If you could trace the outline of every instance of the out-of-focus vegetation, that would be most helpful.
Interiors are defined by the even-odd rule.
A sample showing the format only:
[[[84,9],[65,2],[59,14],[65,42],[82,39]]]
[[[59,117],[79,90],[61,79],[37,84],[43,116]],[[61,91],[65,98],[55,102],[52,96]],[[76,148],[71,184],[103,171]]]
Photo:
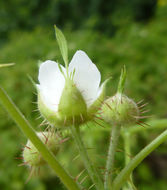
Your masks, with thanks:
[[[112,75],[113,79],[108,86],[108,94],[112,96],[115,92],[121,67],[126,64],[128,73],[126,87],[126,94],[138,101],[142,99],[149,103],[150,115],[153,114],[155,118],[165,118],[167,115],[167,38],[167,4],[162,0],[157,2],[153,0],[142,1],[136,0],[126,3],[122,0],[116,1],[94,1],[60,0],[44,1],[36,0],[32,1],[11,0],[9,1],[0,1],[0,63],[15,62],[15,66],[8,68],[0,68],[0,80],[1,84],[37,130],[41,120],[36,118],[40,115],[36,112],[32,111],[36,109],[36,104],[31,103],[36,101],[35,89],[28,78],[29,74],[37,83],[38,68],[37,66],[39,62],[49,59],[62,62],[54,34],[53,23],[62,27],[68,42],[70,60],[77,49],[84,50],[98,67],[102,74],[103,80]],[[3,109],[0,109],[0,145],[1,149],[0,158],[0,189],[7,190],[26,190],[33,189],[38,190],[55,189],[61,189],[61,185],[52,172],[47,167],[42,169],[40,177],[33,177],[29,183],[25,184],[29,172],[26,168],[17,166],[21,161],[16,160],[15,157],[20,157],[22,145],[27,140],[11,120]],[[167,184],[167,154],[166,150],[167,144],[165,144],[146,159],[135,171],[135,177],[136,185],[139,190],[166,190]],[[88,147],[94,148],[89,150],[91,157],[97,164],[102,172],[106,155],[108,138],[109,136],[108,132],[102,130],[97,125],[94,133],[90,123],[86,131],[85,129],[83,135]],[[77,154],[77,149],[71,140],[63,145],[63,149],[58,156],[60,161],[69,169],[71,174],[77,175],[83,166],[79,159],[72,161]],[[132,137],[132,145],[134,155],[161,131],[153,132],[143,132]],[[121,166],[123,152],[117,153],[117,164]],[[122,149],[122,142],[120,142],[120,149]]]

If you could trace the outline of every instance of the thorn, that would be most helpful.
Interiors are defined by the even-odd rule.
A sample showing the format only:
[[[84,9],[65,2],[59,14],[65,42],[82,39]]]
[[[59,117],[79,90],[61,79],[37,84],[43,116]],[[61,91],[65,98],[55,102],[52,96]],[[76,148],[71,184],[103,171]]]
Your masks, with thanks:
[[[15,159],[25,159],[22,157],[15,157]]]
[[[34,169],[36,169],[31,166],[30,173],[25,183],[26,184],[29,182],[34,172]]]
[[[95,186],[95,184],[93,184],[87,189],[89,190]]]
[[[97,122],[97,121],[93,120],[96,124],[104,128],[106,128]]]
[[[79,153],[77,156],[73,158],[72,162],[79,158],[80,157]]]
[[[46,119],[44,119],[39,126],[40,127],[46,125]]]
[[[32,150],[31,149],[29,146],[22,144],[24,147],[25,148]]]
[[[59,143],[61,144],[69,140],[70,138],[71,137],[66,137],[68,138],[62,139]]]
[[[139,104],[140,104],[145,100],[143,99],[138,102],[136,103]]]
[[[79,177],[84,173],[86,169],[84,169],[75,177],[75,181],[78,181]]]
[[[37,154],[39,152],[33,152],[30,154]]]
[[[38,104],[38,102],[32,102],[32,104]]]
[[[100,120],[105,121],[103,119],[95,115],[93,115],[94,117]]]
[[[141,114],[146,113],[150,111],[150,109],[140,112]]]
[[[45,140],[45,144],[49,143],[48,142],[48,137],[46,137],[46,135],[42,132],[43,137],[44,135]]]
[[[19,167],[22,166],[29,164],[27,163],[29,162],[24,162],[18,165]]]
[[[146,127],[141,124],[142,123],[137,122],[136,121],[137,124],[145,128]]]
[[[137,119],[142,119],[154,117],[152,115],[150,116],[132,116]]]
[[[150,103],[146,103],[138,107],[140,109],[144,107]]]
[[[81,184],[85,181],[88,176],[85,176],[80,182],[79,184]]]
[[[41,115],[34,120],[37,120],[39,119],[42,118],[42,115]]]
[[[33,112],[38,112],[40,110],[38,108],[32,111]]]
[[[142,121],[138,121],[144,124],[149,127],[152,127],[150,125]]]
[[[110,109],[112,110],[111,106],[107,103],[105,101],[105,103],[109,108]]]

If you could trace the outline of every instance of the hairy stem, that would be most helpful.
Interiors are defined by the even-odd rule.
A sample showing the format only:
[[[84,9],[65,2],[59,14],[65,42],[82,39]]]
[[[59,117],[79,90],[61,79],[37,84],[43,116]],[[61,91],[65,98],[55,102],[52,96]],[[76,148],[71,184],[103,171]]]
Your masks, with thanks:
[[[118,175],[115,179],[112,186],[114,190],[119,190],[127,179],[128,179],[131,173],[144,159],[145,158],[154,150],[161,144],[166,140],[167,140],[167,130],[166,130],[162,133],[156,138],[148,145],[137,154],[129,163]]]
[[[83,142],[81,136],[80,132],[80,128],[77,126],[71,126],[71,131],[75,141],[78,147],[81,158],[83,160],[85,167],[87,170],[90,177],[95,185],[97,189],[98,190],[102,190],[104,189],[102,181],[96,170],[93,165],[89,158],[88,154],[86,150]]]
[[[1,103],[6,109],[12,118],[17,124],[30,141],[31,141],[41,154],[46,161],[47,161],[50,166],[55,172],[65,186],[70,190],[80,190],[79,186],[75,182],[64,169],[59,163],[56,158],[48,149],[40,139],[39,139],[34,130],[30,124],[16,106],[13,102],[9,97],[5,91],[0,87],[0,101]]]
[[[117,146],[120,133],[120,128],[122,127],[118,126],[113,126],[111,132],[110,145],[109,145],[107,161],[106,162],[106,167],[104,179],[104,186],[105,190],[108,190],[111,185],[111,183],[113,175],[114,166],[115,154]]]

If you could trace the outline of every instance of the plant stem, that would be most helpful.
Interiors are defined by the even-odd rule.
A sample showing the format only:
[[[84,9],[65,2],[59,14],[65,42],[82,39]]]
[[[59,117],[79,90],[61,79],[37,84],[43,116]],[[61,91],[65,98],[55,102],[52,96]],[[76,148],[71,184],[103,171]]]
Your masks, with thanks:
[[[96,170],[93,165],[89,158],[88,154],[84,146],[84,144],[82,140],[80,132],[80,128],[77,126],[71,126],[71,131],[75,141],[78,147],[80,154],[81,157],[84,163],[85,167],[87,170],[90,177],[98,190],[102,190],[104,189],[102,181]]]
[[[130,141],[130,133],[127,131],[125,131],[122,136],[123,136],[124,142],[124,149],[125,155],[124,153],[125,157],[125,166],[128,165],[129,161],[130,163],[131,157],[130,159],[131,154]],[[128,188],[130,189],[134,189],[134,187],[132,174],[131,172],[130,179],[130,183],[128,180]]]
[[[105,190],[108,190],[111,185],[111,183],[113,175],[114,166],[115,154],[117,146],[120,133],[120,128],[122,127],[118,126],[113,126],[111,130],[111,134],[110,143],[108,151],[108,155],[106,163],[106,167],[104,181],[104,186]]]
[[[129,163],[118,175],[115,179],[112,186],[114,190],[119,190],[122,186],[124,182],[128,179],[131,173],[144,159],[145,158],[154,150],[161,144],[166,140],[167,140],[167,130],[166,130],[162,133],[156,138],[148,145],[137,154]]]
[[[12,118],[17,124],[30,141],[31,141],[41,154],[46,161],[47,161],[50,166],[55,172],[56,174],[67,188],[67,189],[72,190],[80,190],[79,186],[78,185],[69,175],[59,163],[55,157],[48,149],[44,144],[38,137],[35,132],[35,131],[30,124],[16,106],[13,102],[9,97],[5,91],[0,87],[0,101],[1,103],[6,109]]]

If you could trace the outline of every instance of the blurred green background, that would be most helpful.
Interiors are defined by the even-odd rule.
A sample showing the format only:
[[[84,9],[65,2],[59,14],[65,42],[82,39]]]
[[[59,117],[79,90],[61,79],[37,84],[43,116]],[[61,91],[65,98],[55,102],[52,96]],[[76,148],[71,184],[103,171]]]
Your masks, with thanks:
[[[36,109],[36,104],[31,103],[36,101],[35,89],[27,77],[29,74],[37,83],[38,69],[38,62],[49,59],[62,61],[54,33],[53,25],[56,24],[64,33],[68,41],[70,60],[77,49],[81,49],[85,51],[101,71],[103,80],[110,76],[114,77],[108,86],[108,95],[112,95],[115,93],[121,68],[125,63],[128,73],[125,91],[127,95],[131,97],[136,101],[143,99],[149,103],[148,107],[153,118],[166,118],[167,114],[167,7],[167,0],[55,0],[0,0],[0,63],[6,63],[13,62],[17,64],[9,68],[2,68],[0,71],[0,83],[25,115],[31,122],[36,130],[41,130],[37,127],[42,121],[36,117],[40,114],[32,111]],[[26,142],[26,139],[21,132],[1,107],[0,112],[0,190],[59,190],[63,189],[61,184],[52,171],[46,167],[41,169],[41,176],[34,176],[26,185],[25,182],[29,174],[29,170],[25,167],[17,167],[22,162],[14,158],[21,156],[21,149]],[[137,189],[142,190],[167,190],[167,143],[165,143],[151,154],[134,172],[134,178]],[[105,163],[109,134],[106,130],[103,130],[98,126],[91,128],[93,124],[89,124],[89,128],[84,129],[83,135],[87,146],[92,148],[89,151],[92,158],[99,168],[99,172],[104,172],[103,168]],[[78,154],[72,139],[62,145],[62,149],[59,154],[58,158],[65,168],[69,169],[71,174],[75,176],[84,168],[80,159],[73,160]],[[159,134],[161,130],[146,132],[131,136],[133,155]],[[119,170],[123,167],[123,150],[117,153],[117,163]],[[122,139],[120,139],[119,149],[123,147]],[[90,181],[83,182],[87,185]]]

